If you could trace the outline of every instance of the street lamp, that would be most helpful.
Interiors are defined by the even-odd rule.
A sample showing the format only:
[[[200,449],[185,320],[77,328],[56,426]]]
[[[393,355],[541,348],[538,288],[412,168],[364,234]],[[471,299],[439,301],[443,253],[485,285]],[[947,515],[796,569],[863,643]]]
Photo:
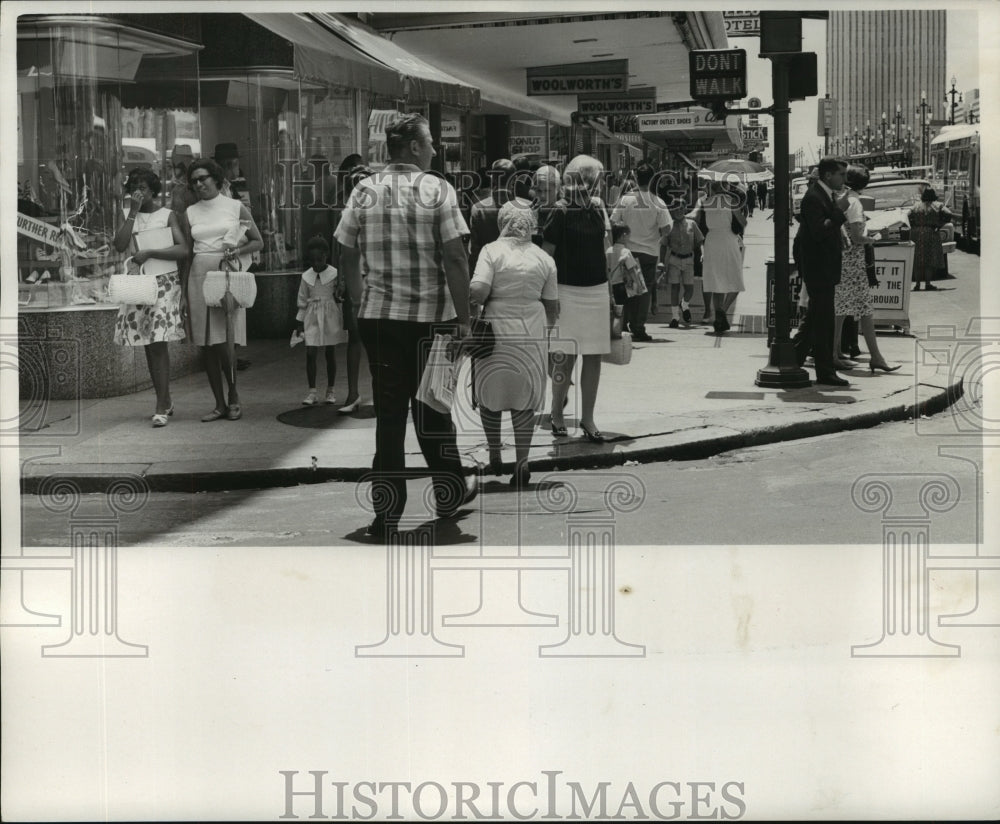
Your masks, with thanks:
[[[962,95],[956,89],[956,77],[952,76],[951,81],[951,89],[948,93],[947,91],[944,99],[945,103],[949,103],[948,98],[951,97],[950,106],[950,112],[949,123],[954,126],[955,122],[955,112],[957,105],[955,98],[958,97],[958,102],[963,102]]]
[[[881,117],[881,149],[884,153],[886,149],[886,138],[887,118],[887,114],[883,110]]]
[[[912,137],[912,130],[909,124],[906,125],[906,141],[907,163],[908,167],[913,165],[912,150],[913,146]]]
[[[929,120],[929,115],[928,110],[931,106],[927,103],[925,91],[921,91],[921,102],[919,108],[914,112],[920,116],[921,138],[921,166],[927,165],[927,157],[928,149],[927,144]]]
[[[903,118],[901,111],[901,105],[897,102],[894,116],[895,126],[895,135],[896,149],[900,148],[901,134],[901,129]]]
[[[870,153],[872,142],[872,136],[871,123],[869,119],[866,124],[865,137],[865,151]]]
[[[859,153],[859,131],[857,126],[854,127],[853,142],[853,146],[855,154]]]

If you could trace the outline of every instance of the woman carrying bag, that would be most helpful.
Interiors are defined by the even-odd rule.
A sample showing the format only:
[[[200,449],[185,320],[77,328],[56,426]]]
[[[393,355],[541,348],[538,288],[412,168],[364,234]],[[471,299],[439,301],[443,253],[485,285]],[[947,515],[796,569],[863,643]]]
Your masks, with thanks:
[[[537,226],[536,214],[525,201],[512,200],[503,205],[498,214],[500,237],[482,248],[470,286],[472,304],[485,307],[483,315],[491,324],[495,340],[492,353],[474,363],[474,392],[489,447],[489,466],[494,475],[501,472],[501,411],[510,411],[514,431],[516,466],[511,485],[524,486],[529,480],[528,459],[536,413],[542,410],[545,398],[547,353],[546,336],[558,318],[557,275],[555,261],[531,242]]]
[[[193,342],[203,348],[206,373],[215,401],[215,408],[201,418],[202,422],[216,421],[224,417],[235,422],[243,416],[235,379],[235,364],[228,345],[246,345],[246,313],[244,308],[238,308],[229,313],[224,308],[207,306],[204,290],[207,273],[226,268],[233,270],[246,269],[252,253],[264,248],[261,236],[247,208],[240,201],[220,194],[225,177],[222,169],[214,160],[202,159],[191,164],[188,173],[189,183],[199,199],[185,211],[182,222],[193,256],[188,282],[188,295]],[[232,329],[232,338],[227,346],[227,327]],[[228,397],[223,390],[224,380],[228,388]]]
[[[169,209],[156,204],[154,199],[162,192],[159,177],[151,171],[139,168],[131,171],[124,187],[129,196],[126,218],[112,242],[119,253],[132,247],[130,278],[139,273],[149,260],[157,262],[158,273],[143,276],[156,281],[153,302],[141,304],[124,304],[120,307],[115,327],[114,343],[124,346],[143,346],[156,397],[156,405],[152,420],[153,427],[165,427],[174,411],[169,389],[170,362],[168,345],[170,341],[182,341],[185,337],[183,314],[183,288],[178,265],[188,257],[188,251],[176,214]],[[158,231],[164,239],[154,248],[138,249],[138,237]]]

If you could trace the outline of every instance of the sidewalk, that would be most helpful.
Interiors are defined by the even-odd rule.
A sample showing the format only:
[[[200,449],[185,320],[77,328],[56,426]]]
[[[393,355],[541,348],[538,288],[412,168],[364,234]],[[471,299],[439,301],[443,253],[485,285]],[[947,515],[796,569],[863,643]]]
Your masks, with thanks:
[[[661,308],[647,328],[655,341],[635,345],[629,366],[604,365],[595,418],[610,442],[599,446],[588,442],[577,427],[578,399],[572,395],[565,416],[570,438],[554,438],[543,415],[536,430],[530,461],[533,470],[573,469],[641,462],[701,458],[738,448],[865,427],[941,410],[961,394],[962,387],[943,369],[916,368],[917,341],[898,335],[879,336],[884,356],[904,367],[893,374],[867,372],[867,354],[861,356],[859,369],[841,374],[851,382],[848,388],[817,387],[789,390],[764,389],[754,385],[757,370],[767,365],[766,334],[762,332],[763,258],[768,254],[771,223],[756,215],[747,241],[746,290],[737,305],[733,330],[718,338],[708,325],[669,329],[670,311],[661,292]],[[84,491],[100,491],[122,474],[143,476],[153,491],[194,491],[277,486],[333,480],[357,481],[370,467],[374,446],[374,421],[367,364],[362,362],[361,385],[366,404],[354,415],[341,416],[335,406],[302,407],[306,389],[303,347],[289,348],[286,340],[255,341],[239,352],[252,366],[237,376],[244,413],[241,421],[199,422],[212,405],[211,393],[202,372],[172,381],[175,414],[166,428],[151,428],[154,399],[152,389],[122,397],[21,406],[22,492],[37,493],[44,479],[53,475],[76,483]],[[488,454],[478,415],[463,397],[453,414],[462,453],[485,464]],[[508,416],[504,415],[504,467],[511,472],[515,455]],[[408,467],[425,467],[411,425],[407,438]],[[347,394],[343,347],[338,347],[337,394],[342,403]]]

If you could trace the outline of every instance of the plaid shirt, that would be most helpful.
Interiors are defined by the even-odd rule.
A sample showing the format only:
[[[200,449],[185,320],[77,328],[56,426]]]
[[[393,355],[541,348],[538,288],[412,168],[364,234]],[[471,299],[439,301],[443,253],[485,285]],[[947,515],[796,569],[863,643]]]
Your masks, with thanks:
[[[359,182],[353,191],[333,237],[345,246],[359,248],[365,286],[358,314],[358,318],[432,322],[446,321],[456,316],[443,269],[442,244],[468,235],[469,231],[459,209],[456,192],[449,183],[410,164],[390,164],[381,172]]]

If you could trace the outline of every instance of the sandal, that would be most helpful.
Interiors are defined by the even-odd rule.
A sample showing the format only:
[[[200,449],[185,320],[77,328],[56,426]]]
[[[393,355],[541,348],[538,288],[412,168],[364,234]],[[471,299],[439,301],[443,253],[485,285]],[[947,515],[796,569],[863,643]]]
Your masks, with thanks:
[[[210,422],[218,420],[224,417],[225,413],[218,409],[213,409],[211,412],[203,416],[201,419],[202,422]]]
[[[552,434],[557,437],[567,437],[568,433],[567,429],[564,425],[558,426],[553,423],[551,427]]]
[[[590,443],[602,444],[606,442],[605,436],[599,430],[589,431],[586,427],[581,425],[581,428]]]
[[[154,428],[159,427],[165,427],[168,423],[168,414],[154,414],[152,417],[152,425]]]

